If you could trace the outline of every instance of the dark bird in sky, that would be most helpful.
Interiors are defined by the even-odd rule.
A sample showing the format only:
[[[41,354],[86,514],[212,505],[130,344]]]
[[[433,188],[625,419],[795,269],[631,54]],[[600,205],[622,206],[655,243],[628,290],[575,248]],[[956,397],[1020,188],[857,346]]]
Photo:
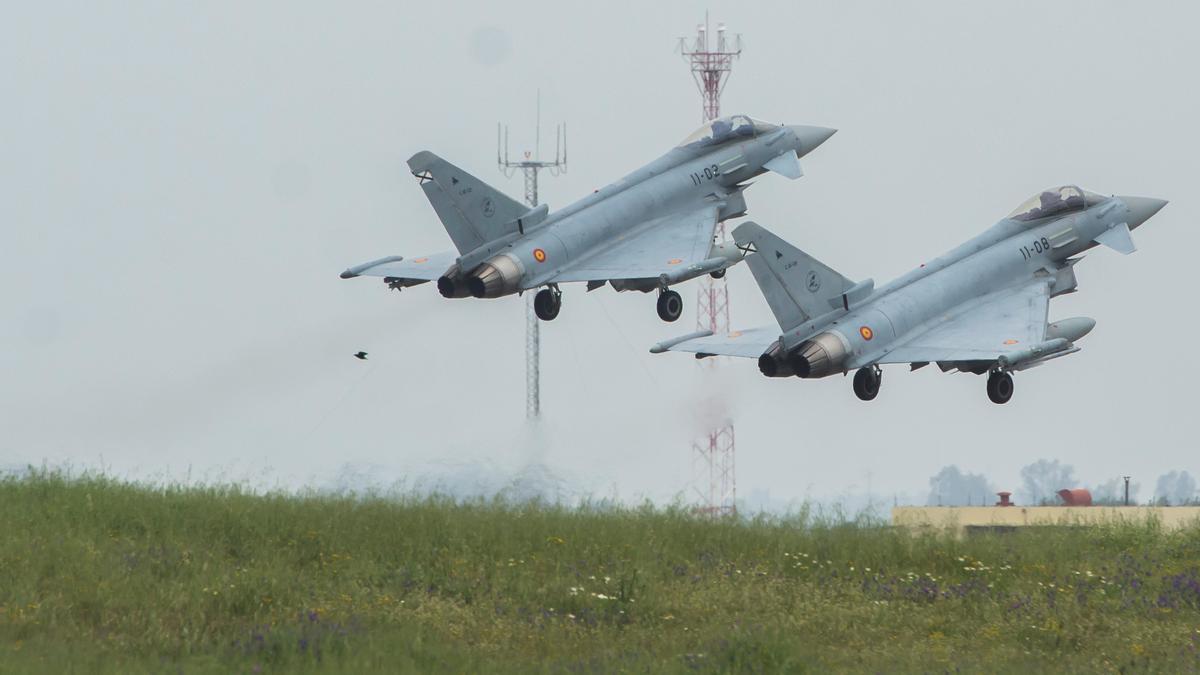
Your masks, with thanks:
[[[360,351],[356,353],[355,352],[354,356],[359,359],[362,360],[367,360],[367,352],[363,351]]]

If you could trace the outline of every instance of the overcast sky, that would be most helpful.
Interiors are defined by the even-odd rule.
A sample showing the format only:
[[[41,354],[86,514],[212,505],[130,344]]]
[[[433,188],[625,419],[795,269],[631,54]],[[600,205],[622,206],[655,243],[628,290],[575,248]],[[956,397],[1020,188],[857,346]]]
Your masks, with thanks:
[[[382,482],[458,472],[504,475],[537,463],[598,494],[670,500],[689,486],[691,440],[704,428],[694,409],[726,410],[736,423],[738,491],[788,500],[858,493],[926,495],[929,477],[951,462],[1013,490],[1021,466],[1043,456],[1070,462],[1085,483],[1131,473],[1147,485],[1171,468],[1197,471],[1196,361],[1188,348],[1200,325],[1194,297],[1200,100],[1195,87],[1197,11],[1188,2],[944,2],[334,3],[12,3],[0,25],[0,376],[0,464],[67,464],[144,478],[208,477],[291,486],[323,485],[349,470]],[[403,162],[428,148],[519,199],[522,185],[495,169],[496,122],[511,123],[513,151],[532,146],[536,89],[541,89],[544,142],[558,120],[570,125],[570,173],[542,179],[542,200],[560,208],[660,155],[700,124],[700,98],[675,44],[709,11],[744,36],[745,50],[724,93],[723,109],[778,122],[835,126],[840,132],[807,159],[801,181],[765,175],[747,193],[751,217],[850,277],[884,282],[978,233],[1041,188],[1070,182],[1098,192],[1164,197],[1172,204],[1136,233],[1136,255],[1096,250],[1077,269],[1081,292],[1053,300],[1051,319],[1089,315],[1099,321],[1080,353],[1017,376],[1015,399],[1002,408],[987,401],[982,377],[888,367],[879,398],[867,405],[855,399],[848,379],[765,379],[749,359],[702,370],[688,355],[649,355],[650,344],[694,329],[696,281],[681,287],[688,309],[678,324],[664,325],[654,314],[654,296],[567,286],[560,318],[542,326],[543,425],[534,431],[524,423],[523,299],[445,301],[430,284],[395,294],[376,279],[339,280],[341,269],[389,254],[417,255],[450,248],[450,241]],[[729,274],[736,327],[773,322],[747,268]]]

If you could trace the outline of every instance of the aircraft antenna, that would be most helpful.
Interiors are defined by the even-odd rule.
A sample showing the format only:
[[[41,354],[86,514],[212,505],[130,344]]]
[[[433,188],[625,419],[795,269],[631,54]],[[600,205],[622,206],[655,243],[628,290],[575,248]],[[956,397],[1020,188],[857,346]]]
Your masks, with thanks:
[[[508,149],[508,127],[504,124],[503,143],[504,147],[501,155],[499,124],[497,138],[497,156],[498,168],[507,178],[519,171],[524,175],[524,200],[532,209],[539,204],[538,189],[539,172],[546,168],[554,176],[567,172],[565,125],[556,126],[556,154],[553,161],[540,160],[540,88],[537,97],[537,108],[535,120],[535,146],[533,152],[525,151],[520,160],[510,161]],[[531,421],[537,421],[541,417],[540,400],[540,328],[533,304],[534,293],[527,293],[525,307],[526,336],[525,341],[526,377],[526,418]]]
[[[732,420],[725,416],[723,403],[718,399],[696,404],[697,412],[708,426],[708,432],[692,443],[692,486],[700,500],[697,510],[715,517],[736,514],[735,434]],[[702,120],[706,123],[719,117],[722,91],[732,72],[733,61],[743,52],[741,34],[728,39],[724,23],[718,24],[715,38],[711,35],[707,12],[704,23],[697,25],[695,39],[679,38],[678,50],[688,64],[702,99]],[[715,335],[730,331],[730,306],[726,278],[715,279],[705,276],[697,296],[697,330],[711,330]],[[726,239],[726,226],[722,221],[716,227],[716,238]],[[703,365],[717,363],[716,357],[698,361]],[[719,392],[720,388],[713,387],[706,390]]]

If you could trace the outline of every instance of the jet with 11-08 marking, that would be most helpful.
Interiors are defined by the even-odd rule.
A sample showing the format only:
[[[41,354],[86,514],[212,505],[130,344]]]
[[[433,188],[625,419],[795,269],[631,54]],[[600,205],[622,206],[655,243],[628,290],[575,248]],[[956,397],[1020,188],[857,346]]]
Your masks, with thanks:
[[[941,370],[987,374],[988,399],[1002,405],[1014,394],[1011,374],[1078,351],[1075,343],[1094,328],[1095,320],[1083,317],[1048,322],[1049,298],[1076,291],[1075,266],[1081,253],[1101,243],[1125,255],[1135,250],[1130,233],[1164,207],[1166,200],[1126,196],[1107,197],[1066,185],[1037,194],[982,234],[876,291],[871,279],[856,284],[756,224],[747,221],[732,232],[737,245],[748,253],[746,261],[780,325],[718,335],[702,331],[654,345],[651,352],[680,351],[696,353],[697,359],[718,354],[758,359],[760,371],[769,377],[817,378],[857,370],[852,384],[858,399],[873,400],[881,387],[881,364],[906,363],[914,370],[935,361]]]
[[[411,258],[393,256],[348,268],[340,277],[377,276],[395,290],[436,280],[439,293],[448,298],[495,298],[540,288],[533,305],[540,320],[553,320],[561,310],[561,282],[586,282],[589,291],[609,283],[616,290],[658,291],[657,313],[665,321],[677,321],[683,310],[682,298],[669,287],[704,274],[720,277],[743,256],[733,244],[713,241],[716,223],[746,214],[745,181],[770,170],[795,180],[803,175],[798,160],[836,133],[827,127],[774,125],[737,114],[707,123],[666,154],[615,182],[552,214],[545,204],[530,209],[428,151],[418,152],[407,162],[453,241],[456,250]]]

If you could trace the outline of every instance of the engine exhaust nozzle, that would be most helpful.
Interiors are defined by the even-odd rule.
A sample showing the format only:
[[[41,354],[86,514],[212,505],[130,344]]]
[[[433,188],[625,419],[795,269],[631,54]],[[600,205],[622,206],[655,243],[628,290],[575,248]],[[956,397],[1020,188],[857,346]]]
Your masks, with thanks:
[[[795,374],[802,378],[818,378],[842,372],[847,353],[845,343],[835,332],[824,332],[802,343],[789,355],[788,362]]]
[[[468,297],[469,293],[467,286],[462,278],[445,274],[437,280],[437,287],[440,294],[446,298],[463,298]]]
[[[515,293],[519,290],[519,283],[524,274],[524,269],[519,260],[508,254],[503,254],[494,257],[483,263],[468,276],[466,284],[471,296],[478,298],[496,298]]]
[[[781,344],[777,341],[771,345],[771,347],[759,357],[758,364],[760,371],[765,377],[788,377],[794,374],[791,366],[788,360],[784,356]]]

